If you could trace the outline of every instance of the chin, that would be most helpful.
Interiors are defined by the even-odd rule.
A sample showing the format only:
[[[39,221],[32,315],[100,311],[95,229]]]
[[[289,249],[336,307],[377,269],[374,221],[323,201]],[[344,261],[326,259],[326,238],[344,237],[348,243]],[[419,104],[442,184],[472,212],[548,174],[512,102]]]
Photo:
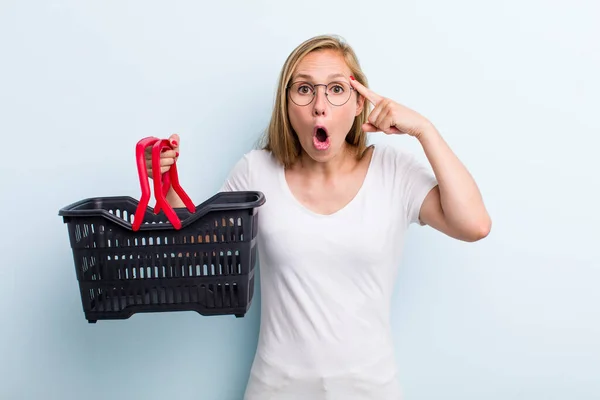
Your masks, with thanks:
[[[343,152],[343,147],[335,146],[333,141],[326,149],[319,149],[315,147],[312,141],[312,136],[307,146],[303,147],[303,151],[312,159],[317,162],[326,162],[334,158]]]

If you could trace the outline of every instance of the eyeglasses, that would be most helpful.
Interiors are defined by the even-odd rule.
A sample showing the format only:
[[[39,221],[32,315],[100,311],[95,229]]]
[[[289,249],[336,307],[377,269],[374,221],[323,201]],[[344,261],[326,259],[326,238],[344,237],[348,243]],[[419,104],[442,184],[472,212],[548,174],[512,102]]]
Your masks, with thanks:
[[[307,82],[295,82],[286,87],[290,96],[291,101],[297,105],[301,106],[305,106],[311,103],[316,96],[318,86],[324,86],[326,89],[325,94],[328,101],[335,106],[342,106],[348,101],[354,88],[345,82],[332,82],[326,85],[324,84],[316,84],[314,85]]]

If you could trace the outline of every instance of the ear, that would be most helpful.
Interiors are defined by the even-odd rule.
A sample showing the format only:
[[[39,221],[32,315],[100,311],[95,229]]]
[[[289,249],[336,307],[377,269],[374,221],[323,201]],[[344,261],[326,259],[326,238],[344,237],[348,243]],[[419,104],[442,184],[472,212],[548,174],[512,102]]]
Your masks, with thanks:
[[[365,98],[356,91],[357,99],[356,108],[355,117],[361,114],[363,110]]]

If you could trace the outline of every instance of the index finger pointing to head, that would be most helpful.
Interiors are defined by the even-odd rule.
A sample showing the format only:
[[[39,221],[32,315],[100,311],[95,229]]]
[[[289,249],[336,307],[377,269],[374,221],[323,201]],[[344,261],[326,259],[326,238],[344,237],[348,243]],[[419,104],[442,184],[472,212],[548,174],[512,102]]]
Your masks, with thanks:
[[[374,105],[378,104],[382,99],[382,97],[363,85],[359,82],[353,77],[352,76],[350,81],[353,87],[363,96]]]

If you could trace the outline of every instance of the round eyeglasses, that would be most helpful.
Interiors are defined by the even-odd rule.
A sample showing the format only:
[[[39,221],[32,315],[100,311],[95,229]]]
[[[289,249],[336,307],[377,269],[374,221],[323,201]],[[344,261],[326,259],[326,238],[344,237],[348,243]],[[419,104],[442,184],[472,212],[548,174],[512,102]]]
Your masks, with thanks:
[[[349,99],[354,88],[347,83],[342,81],[343,82],[332,82],[326,85],[324,84],[316,84],[314,85],[307,82],[296,82],[291,84],[286,87],[292,102],[299,106],[305,106],[311,103],[316,96],[317,92],[318,86],[324,86],[327,100],[334,106],[340,106],[345,104]]]

